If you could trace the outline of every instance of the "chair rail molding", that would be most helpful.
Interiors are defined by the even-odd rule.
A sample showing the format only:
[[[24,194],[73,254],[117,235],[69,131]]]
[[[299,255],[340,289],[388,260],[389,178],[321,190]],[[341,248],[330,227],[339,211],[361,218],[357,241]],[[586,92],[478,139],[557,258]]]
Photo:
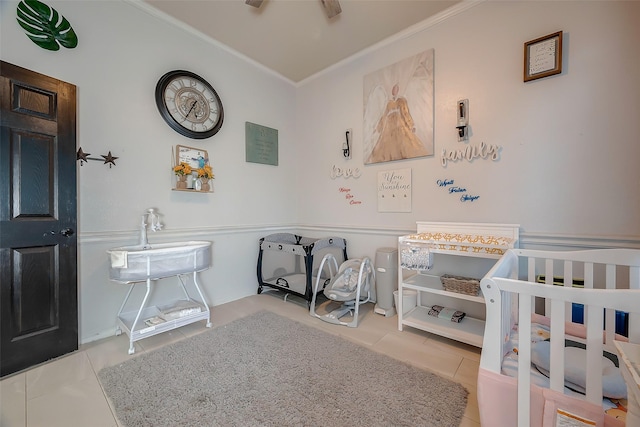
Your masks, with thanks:
[[[396,237],[415,232],[415,228],[376,226],[313,224],[256,224],[251,225],[216,226],[210,227],[165,229],[156,235],[156,240],[168,240],[200,237],[204,235],[210,236],[234,234],[247,234],[258,233],[262,235],[280,232],[289,232],[299,234],[308,234],[312,232],[325,235],[338,234],[348,234],[361,236],[390,237]],[[520,232],[520,248],[547,247],[571,249],[581,249],[626,248],[640,249],[640,236],[597,235],[566,234],[539,232]],[[80,243],[112,243],[136,241],[140,230],[120,230],[118,231],[80,232],[78,238]]]

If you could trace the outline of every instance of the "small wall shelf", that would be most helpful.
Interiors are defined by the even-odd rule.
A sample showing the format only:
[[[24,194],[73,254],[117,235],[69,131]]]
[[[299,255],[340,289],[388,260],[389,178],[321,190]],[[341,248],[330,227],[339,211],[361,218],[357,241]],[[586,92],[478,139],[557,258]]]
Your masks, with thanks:
[[[186,192],[201,193],[213,193],[213,191],[212,190],[206,191],[191,189],[182,189],[172,188],[172,191]]]

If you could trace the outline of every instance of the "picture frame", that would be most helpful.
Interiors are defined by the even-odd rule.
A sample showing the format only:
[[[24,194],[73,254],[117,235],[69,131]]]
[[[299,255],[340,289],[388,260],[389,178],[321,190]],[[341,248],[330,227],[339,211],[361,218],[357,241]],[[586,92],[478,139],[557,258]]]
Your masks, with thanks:
[[[183,162],[189,164],[194,171],[201,168],[205,165],[209,164],[209,157],[207,151],[202,149],[180,145],[176,145],[175,162],[175,166]]]
[[[246,162],[278,166],[278,130],[250,122],[245,122],[245,146]]]
[[[526,82],[562,73],[562,50],[563,32],[559,31],[524,43],[524,82]]]
[[[378,195],[378,212],[412,212],[412,168],[378,171],[377,189]]]
[[[431,48],[365,75],[363,79],[363,157],[365,165],[378,163],[430,156],[435,155],[434,134],[435,108],[434,99],[434,62],[435,50]]]

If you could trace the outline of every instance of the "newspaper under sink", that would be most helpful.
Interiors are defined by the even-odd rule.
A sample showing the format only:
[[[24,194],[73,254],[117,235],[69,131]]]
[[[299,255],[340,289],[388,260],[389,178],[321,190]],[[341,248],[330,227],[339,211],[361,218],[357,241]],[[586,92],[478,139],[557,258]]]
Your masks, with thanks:
[[[109,257],[109,279],[125,283],[144,281],[148,279],[157,279],[205,270],[209,268],[211,263],[211,241],[185,241],[179,242],[152,244],[145,246],[137,245],[117,247],[107,250]]]

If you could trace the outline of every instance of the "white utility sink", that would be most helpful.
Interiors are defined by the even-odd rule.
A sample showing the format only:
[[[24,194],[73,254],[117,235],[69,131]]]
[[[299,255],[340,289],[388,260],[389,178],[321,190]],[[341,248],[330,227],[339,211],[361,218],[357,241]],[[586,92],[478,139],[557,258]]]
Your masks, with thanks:
[[[109,257],[109,275],[111,280],[127,283],[157,279],[205,270],[209,268],[211,263],[211,241],[185,241],[183,242],[162,243],[146,245],[137,245],[117,247],[107,250]]]

